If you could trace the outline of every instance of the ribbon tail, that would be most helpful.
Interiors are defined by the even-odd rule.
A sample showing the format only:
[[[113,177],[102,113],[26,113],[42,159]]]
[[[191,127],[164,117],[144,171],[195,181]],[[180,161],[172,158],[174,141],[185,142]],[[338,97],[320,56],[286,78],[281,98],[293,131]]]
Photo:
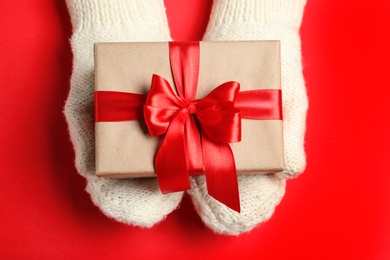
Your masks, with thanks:
[[[240,204],[238,182],[233,153],[229,145],[224,143],[216,143],[211,140],[204,134],[202,129],[202,139],[203,155],[207,187],[209,195],[230,208],[240,213]]]
[[[185,138],[183,129],[183,125],[186,119],[185,115],[181,109],[172,120],[169,126],[165,137],[156,155],[155,163],[156,171],[160,189],[163,194],[186,190],[190,188],[190,183],[187,168],[187,160],[185,150]]]
[[[187,159],[187,163],[188,171],[190,175],[202,175],[204,171],[202,153],[202,149],[201,144],[200,135],[197,128],[195,120],[192,116],[190,116],[185,126],[185,143],[186,149]]]

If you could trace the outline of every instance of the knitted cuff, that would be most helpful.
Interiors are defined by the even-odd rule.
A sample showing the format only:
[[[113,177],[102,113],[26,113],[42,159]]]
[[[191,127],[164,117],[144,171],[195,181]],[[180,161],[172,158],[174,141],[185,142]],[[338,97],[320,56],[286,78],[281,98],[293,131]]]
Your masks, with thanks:
[[[276,24],[286,26],[298,31],[302,20],[303,10],[307,0],[228,0],[214,0],[212,15],[210,18],[210,23],[216,27],[232,23],[236,24],[240,22],[245,23]]]
[[[116,0],[112,1],[108,0],[66,0],[69,11],[71,15],[71,19],[74,32],[80,30],[93,27],[109,27],[113,26],[124,25],[135,22],[138,23],[146,22],[148,24],[154,24],[159,27],[163,26],[163,30],[168,30],[168,26],[166,17],[164,4],[162,0]]]

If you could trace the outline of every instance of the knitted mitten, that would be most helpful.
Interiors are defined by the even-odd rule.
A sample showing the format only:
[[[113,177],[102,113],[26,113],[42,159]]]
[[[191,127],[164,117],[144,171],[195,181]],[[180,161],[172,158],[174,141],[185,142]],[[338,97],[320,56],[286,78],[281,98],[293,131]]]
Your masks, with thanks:
[[[65,114],[76,155],[76,167],[79,173],[87,179],[87,190],[90,194],[93,201],[106,215],[122,222],[144,227],[149,227],[161,220],[169,213],[176,208],[181,200],[183,193],[179,192],[166,195],[161,194],[156,179],[117,179],[99,178],[95,176],[94,137],[94,102],[93,98],[94,84],[94,69],[93,46],[94,42],[107,42],[156,41],[170,41],[170,36],[166,18],[164,5],[162,0],[118,0],[114,1],[100,0],[67,0],[67,4],[70,14],[73,27],[73,34],[71,40],[73,55],[73,71],[71,79],[71,89],[65,107]]]
[[[260,223],[270,218],[274,210],[284,195],[286,178],[294,177],[303,171],[305,167],[304,138],[306,114],[308,105],[302,72],[299,29],[306,0],[214,0],[211,16],[204,40],[220,41],[227,40],[281,40],[281,68],[284,124],[283,128],[284,140],[285,171],[279,174],[259,175],[242,175],[238,176],[241,205],[241,214],[234,212],[207,195],[207,190],[204,177],[194,177],[191,181],[192,189],[189,191],[196,209],[205,223],[216,232],[225,234],[236,235],[250,230]]]

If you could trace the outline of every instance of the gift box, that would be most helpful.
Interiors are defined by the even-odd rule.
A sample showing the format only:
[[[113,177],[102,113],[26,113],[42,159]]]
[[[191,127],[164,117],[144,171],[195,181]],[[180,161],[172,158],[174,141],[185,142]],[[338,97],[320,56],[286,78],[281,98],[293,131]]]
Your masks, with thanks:
[[[155,42],[145,43],[95,43],[95,106],[96,174],[102,177],[121,178],[156,177],[156,168],[167,168],[159,171],[167,175],[171,174],[171,182],[185,177],[176,175],[176,169],[185,167],[187,176],[204,174],[209,166],[211,172],[224,172],[224,167],[235,167],[235,174],[264,174],[282,171],[284,166],[281,105],[280,48],[280,41],[246,41],[244,42],[202,42],[180,43]],[[175,190],[169,190],[169,183],[166,192],[189,188],[187,179],[184,186]],[[153,122],[156,117],[161,117],[161,122]],[[164,108],[155,108],[161,103]],[[218,182],[217,177],[209,182]],[[209,103],[215,101],[221,103],[215,104]],[[219,180],[224,179],[222,174]]]

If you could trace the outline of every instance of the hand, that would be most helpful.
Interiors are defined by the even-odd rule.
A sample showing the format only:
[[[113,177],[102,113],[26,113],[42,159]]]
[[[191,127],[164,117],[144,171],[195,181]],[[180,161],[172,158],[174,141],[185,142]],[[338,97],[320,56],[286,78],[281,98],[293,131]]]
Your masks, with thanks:
[[[205,223],[216,232],[225,234],[236,235],[249,231],[265,220],[269,219],[284,195],[286,178],[294,177],[303,171],[305,167],[304,139],[306,115],[308,104],[302,71],[299,29],[306,0],[214,0],[210,21],[203,40],[219,41],[260,40],[281,40],[281,66],[283,113],[283,125],[285,164],[285,171],[278,174],[258,175],[238,175],[241,206],[241,214],[236,213],[216,201],[208,195],[204,177],[193,177],[191,183],[192,188],[189,193],[198,212]]]

